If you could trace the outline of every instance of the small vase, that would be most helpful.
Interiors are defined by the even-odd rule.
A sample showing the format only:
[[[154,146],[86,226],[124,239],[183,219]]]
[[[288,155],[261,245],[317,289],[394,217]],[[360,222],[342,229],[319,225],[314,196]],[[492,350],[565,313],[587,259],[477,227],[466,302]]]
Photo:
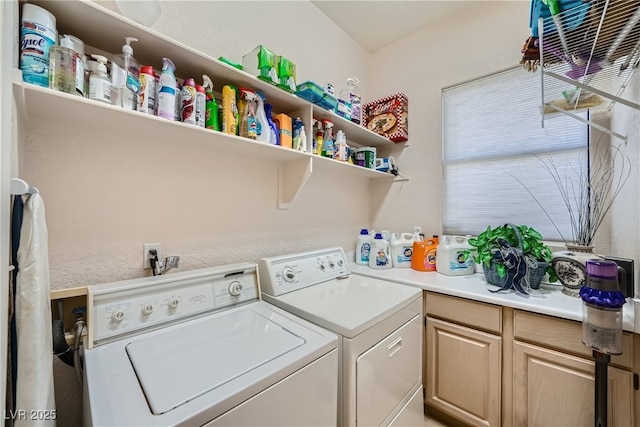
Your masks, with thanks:
[[[585,266],[587,260],[602,258],[593,253],[593,246],[586,246],[570,244],[566,244],[568,250],[553,252],[552,261],[553,268],[559,280],[563,286],[562,292],[567,295],[574,297],[579,297],[579,290],[585,284],[586,278]]]

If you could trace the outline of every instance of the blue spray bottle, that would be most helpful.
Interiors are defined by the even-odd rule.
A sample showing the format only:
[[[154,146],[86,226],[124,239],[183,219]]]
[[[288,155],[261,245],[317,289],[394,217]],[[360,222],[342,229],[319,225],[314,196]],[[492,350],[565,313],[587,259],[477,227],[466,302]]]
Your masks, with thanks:
[[[270,131],[269,143],[275,145],[280,145],[279,131],[277,125],[273,122],[272,117],[272,105],[268,103],[265,103],[264,106],[266,116]]]

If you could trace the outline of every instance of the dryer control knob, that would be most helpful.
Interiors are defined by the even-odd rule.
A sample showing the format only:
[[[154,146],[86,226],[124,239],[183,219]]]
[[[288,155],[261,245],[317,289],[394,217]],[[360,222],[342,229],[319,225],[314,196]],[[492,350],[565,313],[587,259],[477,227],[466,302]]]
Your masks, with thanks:
[[[176,298],[174,298],[169,301],[168,306],[171,309],[175,309],[177,308],[179,304],[179,300]]]
[[[284,280],[288,282],[292,282],[295,278],[295,272],[292,268],[288,267],[286,267],[283,271],[283,276]]]
[[[242,292],[243,287],[241,283],[238,281],[233,281],[229,286],[228,290],[230,295],[235,296],[239,296]]]
[[[120,322],[125,319],[125,315],[124,311],[120,310],[119,310],[112,313],[112,320],[119,323]]]
[[[141,311],[143,315],[150,315],[153,311],[154,308],[152,304],[146,304],[142,306]]]

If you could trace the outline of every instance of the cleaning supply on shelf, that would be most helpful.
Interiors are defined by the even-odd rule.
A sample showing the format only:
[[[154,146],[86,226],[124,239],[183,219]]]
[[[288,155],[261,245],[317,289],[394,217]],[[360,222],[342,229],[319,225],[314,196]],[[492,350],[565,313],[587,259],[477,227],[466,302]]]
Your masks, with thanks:
[[[205,128],[218,131],[220,130],[218,117],[219,111],[218,105],[214,95],[213,90],[214,86],[211,80],[207,75],[203,75],[203,84],[205,91],[206,98],[205,109]]]
[[[312,153],[316,155],[321,155],[323,143],[324,133],[323,125],[321,121],[314,119],[313,147],[311,148],[313,149]]]
[[[371,237],[369,234],[368,229],[362,229],[357,237],[357,243],[356,247],[355,260],[357,264],[362,265],[369,265],[369,258],[371,250]]]
[[[240,118],[240,125],[239,136],[252,139],[256,139],[258,134],[257,123],[255,116],[255,111],[257,99],[257,96],[254,91],[246,88],[239,88],[238,107]]]
[[[322,124],[324,132],[322,145],[321,152],[321,156],[333,158],[334,145],[333,126],[333,122],[326,119],[322,119]]]
[[[175,74],[175,66],[169,58],[164,57],[162,60],[163,64],[160,76],[157,103],[157,116],[170,120],[175,120],[176,98],[176,90],[177,90]]]
[[[236,100],[236,91],[234,87],[230,85],[225,85],[222,90],[222,131],[227,134],[236,135],[238,130],[238,110]]]
[[[144,113],[153,115],[155,114],[156,92],[156,86],[155,73],[153,67],[149,65],[145,65],[140,68],[139,82],[140,80],[140,91],[138,99],[138,111]]]
[[[282,56],[276,56],[277,68],[277,72],[279,80],[278,85],[281,88],[292,93],[296,93],[296,65],[288,59]]]
[[[49,75],[48,79],[50,88],[59,91],[70,94],[76,94],[75,85],[75,69],[78,58],[77,53],[72,50],[65,41],[66,37],[62,37],[60,45],[55,45],[50,48],[49,63]]]
[[[20,68],[22,72],[23,81],[45,87],[49,87],[49,80],[50,50],[56,43],[57,38],[56,21],[55,16],[45,9],[29,3],[25,3],[22,7],[22,15],[20,29]]]
[[[376,153],[377,151],[375,147],[361,147],[356,149],[354,154],[355,160],[356,165],[371,169],[375,169],[375,165]]]
[[[334,151],[333,158],[339,161],[346,162],[348,159],[348,154],[349,150],[346,141],[346,136],[342,130],[338,130],[334,146]]]
[[[266,115],[269,128],[269,143],[273,145],[280,145],[280,141],[279,130],[277,126],[273,120],[272,111],[273,107],[269,102],[264,104],[265,111],[265,115]]]
[[[390,247],[391,247],[392,266],[395,268],[407,268],[411,267],[411,263],[413,251],[413,245],[416,240],[415,234],[409,233],[393,233],[391,239]]]
[[[89,99],[110,104],[111,102],[111,80],[108,75],[106,66],[107,62],[107,58],[101,55],[96,55],[94,54],[90,56],[95,59],[97,63],[94,70],[91,72],[89,80]]]
[[[196,125],[196,84],[194,78],[187,78],[183,83],[180,93],[180,121],[187,124]]]
[[[206,93],[204,87],[196,83],[196,126],[204,128],[205,126],[206,101]]]
[[[275,122],[278,127],[279,133],[279,145],[286,148],[292,148],[292,121],[291,117],[283,113],[279,113],[273,117],[273,121]]]
[[[256,92],[257,99],[256,100],[256,114],[257,130],[258,134],[256,140],[266,143],[270,143],[271,134],[271,129],[269,124],[265,110],[264,104],[265,98],[261,93]]]
[[[450,276],[469,275],[474,273],[475,267],[475,263],[471,254],[472,248],[468,241],[469,236],[462,236],[444,235],[439,241],[436,260],[436,269],[438,273]]]
[[[261,45],[242,57],[242,62],[243,70],[257,77],[262,80],[277,86],[279,82],[277,71],[277,55],[265,47]]]
[[[298,150],[299,151],[307,153],[307,138],[305,130],[304,125],[302,125],[300,131],[300,144]]]
[[[345,87],[340,90],[339,99],[349,104],[346,108],[349,115],[348,119],[357,124],[362,124],[362,114],[361,93],[359,87],[357,86],[360,82],[358,78],[354,77],[347,78],[347,83]]]
[[[125,37],[125,43],[122,47],[122,53],[115,56],[112,62],[111,72],[112,82],[112,104],[131,110],[136,110],[138,105],[138,96],[140,91],[139,74],[139,64],[133,56],[133,49],[129,43],[139,41],[133,37]]]
[[[299,150],[300,146],[300,132],[302,125],[302,120],[298,117],[296,117],[293,121],[293,129],[292,144],[292,148],[295,150]]]
[[[369,257],[369,267],[375,269],[388,269],[392,268],[392,263],[390,253],[389,245],[388,241],[384,239],[382,233],[376,233],[371,245],[371,249]]]
[[[411,268],[415,270],[428,272],[431,271],[436,271],[437,248],[438,244],[438,236],[434,234],[431,239],[413,242],[413,251],[411,263]]]

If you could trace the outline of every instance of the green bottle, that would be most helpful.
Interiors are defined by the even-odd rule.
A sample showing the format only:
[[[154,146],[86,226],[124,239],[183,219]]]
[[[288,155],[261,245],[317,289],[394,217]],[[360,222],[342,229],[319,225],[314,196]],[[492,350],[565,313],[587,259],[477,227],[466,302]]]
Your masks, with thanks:
[[[206,109],[205,126],[208,129],[212,129],[218,131],[220,130],[219,124],[218,111],[218,106],[215,98],[213,92],[213,84],[211,80],[207,75],[203,75],[203,85],[205,89],[206,97],[206,104],[205,111]]]

